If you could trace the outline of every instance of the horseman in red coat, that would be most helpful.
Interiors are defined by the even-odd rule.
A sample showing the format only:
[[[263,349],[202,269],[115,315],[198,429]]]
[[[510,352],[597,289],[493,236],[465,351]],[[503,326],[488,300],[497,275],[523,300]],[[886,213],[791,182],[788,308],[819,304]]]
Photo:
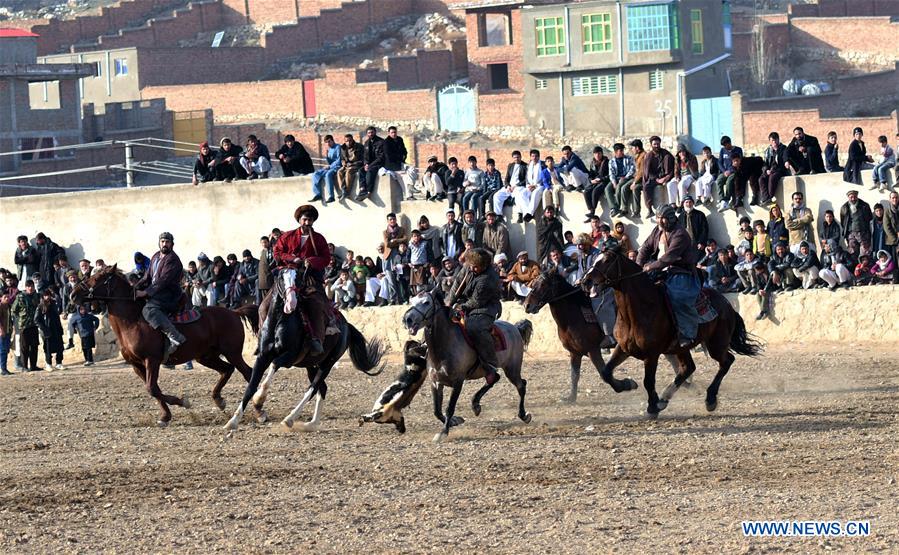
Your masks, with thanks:
[[[330,305],[324,290],[324,271],[330,261],[331,257],[326,239],[320,234],[314,231],[312,226],[319,216],[317,209],[310,205],[304,205],[297,208],[293,215],[301,227],[281,235],[273,249],[273,257],[279,268],[297,270],[297,280],[296,289],[299,293],[301,306],[310,330],[310,354],[317,355],[323,352],[323,343]]]

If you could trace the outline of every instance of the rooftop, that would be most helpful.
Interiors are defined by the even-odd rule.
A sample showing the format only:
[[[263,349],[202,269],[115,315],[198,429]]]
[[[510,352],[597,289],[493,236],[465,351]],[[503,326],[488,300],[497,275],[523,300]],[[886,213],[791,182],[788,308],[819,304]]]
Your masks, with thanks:
[[[95,75],[96,69],[95,64],[0,64],[0,78],[12,78],[38,82],[62,79],[69,79],[85,77]]]
[[[32,37],[38,37],[39,35],[24,29],[14,28],[0,28],[0,38],[9,38]]]

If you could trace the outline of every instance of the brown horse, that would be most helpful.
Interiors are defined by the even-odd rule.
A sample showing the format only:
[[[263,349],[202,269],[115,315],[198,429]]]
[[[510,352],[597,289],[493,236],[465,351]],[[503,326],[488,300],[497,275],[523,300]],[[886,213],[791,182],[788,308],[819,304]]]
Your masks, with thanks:
[[[561,402],[575,404],[577,399],[577,392],[583,357],[587,355],[600,375],[605,364],[602,354],[601,344],[605,336],[595,317],[590,299],[583,289],[570,284],[556,272],[544,272],[530,285],[531,291],[523,302],[525,310],[528,314],[536,314],[548,304],[552,315],[557,325],[559,338],[563,346],[569,352],[570,372],[570,392],[563,398]],[[677,368],[677,362],[669,357],[672,367]]]
[[[141,315],[143,301],[135,300],[135,291],[115,265],[104,269],[75,286],[71,296],[73,301],[79,303],[88,301],[105,303],[108,309],[109,322],[117,338],[122,356],[144,383],[149,393],[160,404],[160,416],[156,424],[165,427],[171,419],[170,404],[190,408],[186,396],[181,398],[163,394],[158,386],[159,368],[164,361],[165,341],[162,333],[151,328]],[[221,376],[212,391],[212,398],[219,409],[224,411],[225,403],[220,394],[236,368],[249,381],[251,369],[242,358],[245,332],[242,320],[250,324],[254,331],[258,331],[257,306],[246,306],[234,311],[219,307],[200,308],[202,317],[195,322],[176,326],[188,339],[164,362],[178,364],[194,360],[219,372]]]
[[[746,356],[756,356],[762,353],[762,345],[748,333],[742,319],[723,295],[711,289],[704,290],[718,316],[710,322],[700,324],[696,340],[690,346],[680,347],[677,341],[677,331],[664,289],[655,285],[639,266],[615,249],[602,252],[584,279],[600,285],[613,288],[618,312],[614,334],[618,344],[601,372],[603,378],[617,393],[637,387],[633,380],[616,380],[613,375],[614,368],[631,356],[644,361],[644,386],[648,394],[647,414],[653,419],[663,410],[679,387],[690,377],[696,367],[689,351],[695,346],[702,343],[711,358],[718,362],[719,369],[707,390],[705,404],[708,411],[716,410],[718,393],[721,382],[735,360],[734,353]],[[664,391],[660,399],[656,392],[655,384],[658,359],[661,354],[673,354],[680,365],[674,381]]]

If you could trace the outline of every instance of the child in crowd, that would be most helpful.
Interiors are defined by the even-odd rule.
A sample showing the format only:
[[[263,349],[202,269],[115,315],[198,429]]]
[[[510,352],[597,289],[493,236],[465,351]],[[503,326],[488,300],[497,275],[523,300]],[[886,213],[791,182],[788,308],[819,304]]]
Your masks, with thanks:
[[[742,261],[736,264],[734,268],[741,283],[743,294],[755,294],[759,291],[759,286],[756,269],[760,267],[765,268],[757,258],[755,254],[751,249],[747,249],[743,253]]]
[[[826,172],[843,172],[844,168],[839,164],[839,149],[837,135],[836,131],[830,131],[827,136],[827,144],[824,151],[825,165]]]
[[[771,256],[773,251],[771,239],[768,234],[765,223],[761,220],[756,220],[753,225],[755,232],[752,245],[752,249],[763,263],[766,263]]]
[[[871,283],[873,276],[871,272],[873,267],[870,258],[867,254],[863,254],[859,257],[859,261],[854,270],[855,285],[860,286],[868,285]]]
[[[829,240],[835,240],[838,246],[842,236],[842,229],[839,223],[836,222],[833,210],[827,209],[825,213],[821,231],[819,235],[822,250],[825,248],[826,244]]]
[[[35,313],[35,322],[39,329],[44,351],[46,366],[47,371],[54,369],[52,362],[54,355],[56,360],[55,369],[64,371],[63,360],[63,330],[56,298],[52,290],[48,288],[41,293],[41,300]]]
[[[735,252],[739,259],[744,259],[745,251],[753,252],[754,232],[750,229],[746,229],[741,232],[742,238],[738,242],[735,248]]]
[[[896,165],[896,155],[894,150],[888,143],[887,137],[883,135],[878,137],[878,141],[880,145],[880,153],[882,160],[874,166],[873,175],[873,185],[872,189],[884,190],[889,188],[890,179],[889,170]]]
[[[355,284],[350,278],[349,270],[341,269],[338,278],[331,287],[334,302],[338,308],[343,309],[354,308],[357,303],[357,297]]]
[[[84,358],[85,359],[84,366],[88,367],[94,365],[93,350],[96,346],[95,335],[95,331],[99,328],[100,323],[96,316],[89,312],[87,305],[82,305],[78,307],[78,312],[69,319],[68,328],[70,337],[75,330],[79,335]]]
[[[895,262],[886,250],[878,250],[877,255],[878,259],[871,269],[871,284],[890,284],[894,283]]]
[[[873,207],[872,235],[871,242],[871,252],[876,253],[880,250],[887,248],[886,243],[886,235],[884,229],[884,206],[877,202]]]
[[[480,200],[478,211],[479,218],[486,214],[487,204],[496,192],[503,188],[504,184],[501,172],[496,169],[496,161],[492,158],[486,159],[486,170],[484,174],[485,182],[485,191]]]
[[[458,160],[454,157],[450,157],[447,162],[449,170],[447,174],[447,182],[445,186],[445,191],[448,202],[448,210],[452,210],[456,204],[459,208],[458,213],[462,213],[465,207],[462,206],[463,192],[465,181],[465,174],[458,166]]]

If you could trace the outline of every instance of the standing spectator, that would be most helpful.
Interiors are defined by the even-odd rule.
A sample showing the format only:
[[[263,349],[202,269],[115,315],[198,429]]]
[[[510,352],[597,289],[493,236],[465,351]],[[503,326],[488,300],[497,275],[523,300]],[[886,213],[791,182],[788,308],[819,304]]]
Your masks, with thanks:
[[[27,236],[21,234],[17,239],[17,247],[14,257],[14,261],[17,267],[17,279],[21,281],[23,278],[27,278],[39,270],[39,256],[36,249],[30,245]]]
[[[435,260],[431,251],[429,243],[423,240],[419,230],[414,230],[408,248],[408,254],[402,253],[402,263],[409,269],[404,280],[408,287],[408,291],[405,291],[400,300],[404,302],[410,292],[416,294],[423,290],[424,286],[426,285],[428,269]]]
[[[367,138],[363,146],[363,154],[365,182],[360,181],[360,189],[355,201],[360,202],[366,199],[375,190],[379,176],[379,172],[386,162],[385,155],[384,139],[377,135],[377,129],[373,126],[369,126],[366,131]]]
[[[609,162],[609,183],[606,187],[606,197],[610,210],[611,217],[626,216],[637,216],[629,211],[632,204],[632,192],[630,187],[634,180],[636,170],[633,157],[626,155],[624,151],[626,147],[621,143],[614,143],[613,148],[613,157]],[[588,223],[593,214],[589,214],[584,223]]]
[[[403,170],[408,155],[406,147],[402,138],[398,136],[397,126],[390,126],[383,144],[384,156],[384,168],[390,171],[398,172]]]
[[[91,275],[93,269],[90,265],[90,261],[86,259],[79,260],[79,268],[77,274],[79,280],[84,281],[88,279]]]
[[[813,230],[813,226],[814,218],[811,210],[804,205],[804,193],[797,191],[792,194],[792,203],[790,211],[786,216],[785,220],[785,224],[789,234],[789,243],[794,254],[798,251],[800,243],[804,241],[810,245],[814,245]]]
[[[850,144],[848,151],[848,157],[843,173],[843,181],[857,185],[862,185],[862,177],[861,173],[866,163],[873,163],[873,159],[867,153],[866,146],[863,140],[864,133],[861,127],[856,127],[853,131],[854,140]]]
[[[583,195],[589,211],[585,215],[587,223],[591,217],[595,215],[597,209],[601,208],[601,201],[608,187],[612,180],[610,176],[610,162],[608,158],[604,156],[604,152],[601,146],[594,146],[588,176],[589,180],[587,185],[583,189]]]
[[[838,245],[842,240],[842,229],[839,223],[835,221],[835,216],[833,210],[825,210],[825,212],[821,230],[819,233],[819,238],[822,250],[824,249],[826,242],[832,239],[836,241]]]
[[[55,275],[53,267],[53,263],[66,256],[65,251],[42,232],[39,232],[35,238],[36,247],[35,247],[39,260],[38,265],[41,281],[45,284],[53,284]]]
[[[61,290],[68,281],[68,273],[73,270],[69,264],[66,257],[61,257],[58,261],[58,268],[55,272],[54,286],[55,286]]]
[[[710,147],[706,146],[702,148],[702,158],[699,162],[699,177],[696,181],[696,191],[699,204],[712,203],[712,185],[716,180],[720,172],[718,163],[718,159],[714,156]]]
[[[471,210],[467,210],[463,213],[462,232],[462,239],[466,242],[471,241],[476,247],[481,246],[482,238],[482,228],[473,211]]]
[[[667,183],[667,190],[669,203],[681,207],[686,197],[689,196],[689,189],[695,180],[699,178],[698,162],[695,156],[682,144],[678,144],[675,165],[676,169],[674,178]]]
[[[395,213],[390,213],[386,216],[387,226],[383,233],[383,243],[385,248],[384,255],[385,259],[391,256],[392,251],[398,247],[402,243],[407,243],[409,238],[404,227],[398,224],[397,217]]]
[[[889,203],[886,208],[884,216],[884,229],[886,250],[889,251],[894,263],[899,255],[899,193],[894,191],[890,193]]]
[[[55,297],[52,290],[48,289],[42,293],[34,318],[40,334],[44,352],[47,371],[55,368],[52,361],[54,354],[56,361],[55,369],[64,371],[63,360],[64,345],[63,340],[63,330]]]
[[[486,159],[485,184],[485,191],[481,197],[478,209],[480,215],[486,215],[486,211],[493,211],[492,204],[492,200],[495,194],[499,192],[504,186],[502,175],[500,171],[496,169],[496,164],[493,158]]]
[[[11,349],[12,339],[14,334],[13,323],[11,312],[11,305],[17,293],[14,288],[10,288],[6,285],[15,277],[11,274],[8,276],[2,276],[4,281],[0,289],[0,375],[5,376],[12,375],[8,370],[8,356]]]
[[[884,134],[878,137],[880,148],[881,161],[874,166],[873,175],[873,189],[888,189],[890,181],[889,170],[896,165],[896,155],[894,149],[888,143],[888,139]]]
[[[506,280],[514,294],[519,298],[524,298],[530,293],[530,286],[539,276],[540,272],[540,268],[537,262],[530,260],[527,251],[520,251],[516,257],[516,261],[508,273]]]
[[[801,286],[805,289],[811,289],[816,286],[818,280],[820,267],[820,262],[815,252],[811,247],[811,243],[805,241],[799,242],[799,248],[794,258],[792,266],[794,275],[800,280]]]
[[[455,260],[461,253],[464,247],[462,235],[462,227],[455,217],[455,213],[452,209],[446,212],[447,223],[442,227],[441,242],[441,251],[447,256]]]
[[[431,226],[428,218],[423,214],[418,221],[418,229],[421,234],[423,240],[427,241],[430,245],[430,246],[434,261],[442,257],[443,253],[441,244],[442,232],[441,228],[437,227]]]
[[[841,286],[849,286],[851,278],[851,273],[847,267],[847,258],[845,253],[841,248],[835,239],[830,239],[825,242],[824,251],[821,257],[821,268],[819,277],[825,281],[832,292]]]
[[[78,313],[69,318],[69,335],[71,336],[74,331],[78,331],[78,337],[81,341],[81,352],[84,353],[84,366],[94,366],[94,348],[98,345],[94,334],[100,327],[100,320],[87,310],[87,305],[82,305],[78,307]]]
[[[326,148],[326,166],[313,172],[313,182],[312,186],[314,197],[308,202],[313,202],[320,199],[325,205],[329,202],[334,202],[335,198],[335,187],[337,179],[337,173],[341,166],[341,148],[334,140],[333,136],[329,134],[324,137],[324,141]]]
[[[241,261],[237,270],[239,274],[245,276],[253,291],[255,291],[257,284],[259,273],[259,267],[260,261],[252,256],[250,249],[243,249],[241,257]]]
[[[480,218],[484,215],[481,211],[481,200],[486,192],[486,176],[484,171],[477,167],[477,158],[474,156],[469,156],[468,161],[468,168],[464,173],[464,193],[462,197],[462,209],[474,211],[477,217]]]
[[[262,236],[260,239],[261,250],[258,262],[257,283],[257,304],[261,305],[262,301],[265,297],[273,285],[272,267],[274,266],[271,242],[269,236]],[[195,305],[199,304],[194,302]]]
[[[839,152],[838,137],[836,131],[829,131],[827,138],[827,144],[825,147],[824,154],[825,168],[827,172],[835,173],[836,172],[842,172],[844,168],[840,165],[839,158]]]
[[[259,178],[268,178],[272,166],[270,152],[267,146],[259,140],[254,134],[250,134],[247,138],[246,149],[240,159],[241,166],[248,175],[248,179],[251,180]]]
[[[627,252],[634,249],[635,244],[627,234],[626,234],[624,222],[619,220],[613,222],[612,230],[610,236],[616,240],[621,247],[622,252]]]
[[[761,320],[766,318],[769,314],[770,298],[769,284],[770,280],[767,268],[764,264],[759,264],[753,268],[756,276],[757,288],[755,295],[760,307],[760,311],[755,320]]]
[[[528,222],[532,220],[543,195],[543,190],[551,186],[548,172],[544,172],[545,166],[540,157],[540,152],[533,148],[530,152],[530,160],[528,164],[525,179],[525,186],[517,188],[515,192],[515,211],[517,215],[517,223]]]
[[[674,179],[675,171],[675,160],[670,151],[661,147],[661,138],[653,135],[650,139],[651,150],[646,155],[643,168],[644,203],[647,209],[647,218],[655,218],[654,208],[656,186],[666,187],[669,182]],[[656,223],[655,219],[651,220]]]
[[[501,218],[503,214],[503,208],[507,201],[514,199],[518,189],[526,186],[526,179],[528,167],[521,159],[521,152],[517,150],[512,152],[512,162],[508,165],[504,183],[506,186],[495,193],[492,200],[493,204],[493,211]]]
[[[639,217],[641,201],[641,195],[644,188],[644,169],[646,153],[641,139],[633,139],[629,144],[635,163],[635,177],[633,182],[630,187],[632,193],[630,197],[633,203],[630,211],[634,218]]]
[[[786,154],[787,158],[786,167],[793,175],[801,175],[825,173],[825,166],[822,157],[822,151],[818,139],[815,137],[805,134],[803,128],[797,126],[793,131],[793,139],[788,146]]]
[[[508,258],[511,253],[511,249],[508,229],[503,223],[499,222],[496,213],[491,210],[486,214],[482,237],[483,246],[490,251],[494,256],[498,254],[503,254]]]
[[[276,151],[275,156],[278,160],[284,177],[293,177],[295,173],[301,175],[305,175],[313,172],[314,168],[312,160],[306,148],[299,142],[295,138],[293,134],[287,134],[284,139],[284,144]]]
[[[197,258],[198,267],[197,276],[192,285],[192,303],[195,307],[208,306],[214,306],[213,300],[214,296],[211,291],[211,285],[213,281],[213,270],[209,259],[202,251]]]
[[[882,204],[876,203],[873,208],[872,231],[871,248],[871,252],[876,253],[886,247],[886,237],[884,229],[884,208]]]
[[[731,138],[727,136],[723,136],[720,141],[721,147],[718,160],[720,172],[716,180],[717,193],[719,200],[718,211],[723,212],[733,207],[731,199],[733,195],[734,181],[736,177],[733,161],[734,156],[742,157],[743,152],[741,148],[732,144]]]
[[[692,196],[685,195],[682,208],[679,212],[678,216],[678,220],[690,237],[693,247],[699,251],[703,251],[708,243],[709,235],[709,227],[707,219],[703,212],[695,209],[695,204]]]
[[[775,204],[769,209],[769,220],[767,224],[767,232],[772,241],[775,245],[781,242],[785,242],[790,243],[790,237],[788,233],[782,211],[779,206],[779,205]]]
[[[411,266],[411,255],[408,247],[405,243],[401,243],[384,262],[384,273],[390,272],[393,277],[390,285],[389,298],[390,303],[395,305],[404,303],[408,300],[409,294],[409,277]],[[417,231],[413,229],[413,234]]]
[[[848,200],[842,207],[840,211],[840,223],[842,228],[843,236],[848,244],[850,240],[857,241],[861,248],[861,254],[871,254],[871,225],[873,217],[870,206],[863,200],[858,198],[858,191],[850,189],[847,193]]]
[[[778,185],[787,171],[787,147],[781,143],[778,132],[771,132],[769,136],[769,143],[764,156],[764,170],[757,183],[751,182],[753,194],[751,205],[766,205],[775,198]]]
[[[220,142],[220,147],[213,162],[216,174],[216,180],[221,181],[230,182],[236,179],[240,180],[245,178],[247,174],[241,165],[240,160],[243,150],[240,146],[234,145],[229,137],[223,137]]]
[[[428,165],[424,173],[423,181],[426,193],[426,200],[439,201],[446,199],[446,185],[448,181],[450,172],[448,166],[438,160],[437,156],[432,155],[428,159]]]
[[[200,183],[206,183],[214,180],[215,176],[214,163],[215,155],[211,150],[208,142],[204,141],[199,146],[199,150],[197,158],[194,165],[193,171],[192,184],[196,186]]]
[[[545,262],[551,250],[555,249],[561,252],[563,249],[563,229],[562,224],[556,216],[556,209],[552,206],[547,206],[542,217],[538,222],[536,227],[537,237],[538,263]]]
[[[38,371],[37,362],[39,341],[38,337],[39,333],[35,319],[35,315],[39,301],[34,282],[31,278],[25,281],[24,291],[18,293],[10,308],[19,334],[21,361],[25,371]]]
[[[587,168],[579,157],[568,144],[562,147],[562,156],[557,168],[560,175],[564,181],[566,186],[566,190],[570,192],[576,190],[582,191],[589,187],[592,181],[589,177]],[[595,152],[598,147],[594,147]]]
[[[364,159],[364,150],[362,145],[357,143],[351,134],[344,135],[344,143],[341,147],[341,166],[337,173],[338,187],[337,195],[339,200],[343,200],[345,197],[349,196],[356,181],[359,170],[363,169]]]
[[[454,157],[448,159],[448,167],[445,185],[446,198],[448,202],[448,209],[452,210],[458,205],[460,213],[465,210],[462,206],[462,198],[465,180],[465,175],[463,171],[458,168],[458,160]]]
[[[771,239],[768,235],[765,223],[761,220],[756,220],[753,224],[755,231],[752,248],[762,263],[767,263],[773,253],[773,245]]]

